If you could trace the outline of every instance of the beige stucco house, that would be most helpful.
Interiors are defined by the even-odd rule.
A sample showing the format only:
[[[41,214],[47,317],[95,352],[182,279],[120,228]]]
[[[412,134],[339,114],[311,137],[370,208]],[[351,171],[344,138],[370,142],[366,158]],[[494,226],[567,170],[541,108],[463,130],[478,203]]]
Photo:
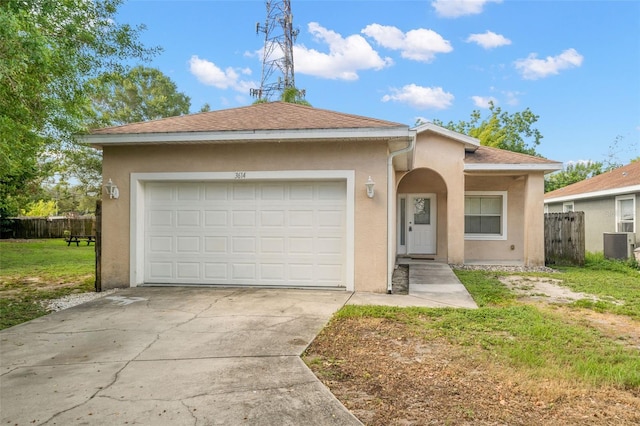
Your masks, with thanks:
[[[401,124],[293,104],[275,102],[95,130],[85,141],[103,151],[103,178],[118,188],[104,197],[102,211],[102,288],[148,285],[243,285],[323,288],[332,287],[355,291],[387,292],[391,287],[391,276],[398,256],[411,256],[451,263],[495,263],[543,265],[543,181],[545,173],[560,169],[562,164],[541,158],[480,146],[477,140],[428,123],[414,128]]]
[[[570,211],[584,211],[585,233],[585,250],[592,252],[604,252],[604,235],[614,233],[626,233],[628,256],[632,255],[634,249],[640,247],[640,227],[636,224],[640,214],[640,162],[634,162],[629,164],[545,194],[545,213],[558,213]]]

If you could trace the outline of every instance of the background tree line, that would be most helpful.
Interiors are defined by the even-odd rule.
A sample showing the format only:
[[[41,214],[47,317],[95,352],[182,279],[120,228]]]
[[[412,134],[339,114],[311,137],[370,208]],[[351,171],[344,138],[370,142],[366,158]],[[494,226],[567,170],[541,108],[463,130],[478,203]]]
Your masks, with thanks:
[[[146,27],[117,23],[116,12],[124,0],[23,0],[19,1],[0,1],[0,130],[0,218],[20,215],[51,215],[68,212],[93,213],[96,199],[101,196],[101,152],[76,142],[75,137],[96,128],[156,119],[189,113],[191,105],[189,97],[179,91],[173,81],[159,70],[142,65],[163,51],[160,47],[146,47],[140,41],[140,34]],[[478,138],[481,144],[531,155],[539,155],[536,150],[543,136],[535,126],[539,117],[528,108],[521,112],[509,113],[491,103],[488,115],[483,117],[479,110],[473,111],[469,120],[445,123],[436,120],[435,124]],[[548,176],[545,190],[551,190],[587,178],[619,165],[611,154],[607,161],[566,165],[564,170]],[[295,87],[282,92],[281,101],[310,105]],[[210,111],[210,106],[206,103],[199,111]],[[620,145],[622,138],[616,138],[613,148]]]

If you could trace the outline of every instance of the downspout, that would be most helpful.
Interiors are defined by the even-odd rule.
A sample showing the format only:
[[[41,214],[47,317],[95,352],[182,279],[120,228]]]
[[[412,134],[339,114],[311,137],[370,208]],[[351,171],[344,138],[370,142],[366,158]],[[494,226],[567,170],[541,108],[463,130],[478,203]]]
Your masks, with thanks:
[[[393,208],[395,205],[394,201],[395,197],[393,158],[398,155],[412,151],[415,147],[416,139],[416,132],[410,130],[411,138],[408,145],[404,148],[389,153],[387,165],[387,250],[387,264],[387,294],[392,294],[392,279],[395,263],[394,254],[395,241],[393,241],[393,231],[395,228],[395,223],[393,223]]]

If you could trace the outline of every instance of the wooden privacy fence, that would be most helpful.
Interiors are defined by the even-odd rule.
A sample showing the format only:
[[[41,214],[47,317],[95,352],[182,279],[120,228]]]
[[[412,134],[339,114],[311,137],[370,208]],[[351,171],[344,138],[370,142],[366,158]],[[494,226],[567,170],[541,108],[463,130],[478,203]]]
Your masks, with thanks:
[[[64,237],[65,231],[69,231],[73,235],[95,235],[95,217],[86,217],[84,218],[12,218],[2,219],[1,230],[1,238],[6,239],[10,238],[21,239],[35,239],[58,238]]]
[[[545,214],[545,230],[544,234],[545,244],[545,257],[547,265],[559,264],[584,265],[585,257],[585,233],[584,212],[567,212],[565,213],[549,213]]]

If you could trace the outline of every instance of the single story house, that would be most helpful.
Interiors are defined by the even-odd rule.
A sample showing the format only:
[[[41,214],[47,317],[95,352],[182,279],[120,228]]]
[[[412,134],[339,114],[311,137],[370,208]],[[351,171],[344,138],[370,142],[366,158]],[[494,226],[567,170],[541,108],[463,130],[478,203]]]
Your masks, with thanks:
[[[627,165],[547,193],[544,198],[545,208],[545,213],[554,213],[572,211],[583,211],[585,224],[585,250],[592,252],[603,252],[604,247],[603,242],[605,233],[628,233],[629,252],[640,246],[640,229],[637,222],[640,215],[640,160]]]
[[[473,262],[544,265],[543,206],[544,174],[561,168],[561,164],[542,158],[481,146],[478,140],[429,123],[413,128],[392,122],[282,102],[272,102],[95,130],[84,140],[103,151],[103,175],[106,189],[102,209],[102,288],[148,285],[241,285],[326,288],[379,292],[390,291],[396,256],[412,256],[456,264]]]

